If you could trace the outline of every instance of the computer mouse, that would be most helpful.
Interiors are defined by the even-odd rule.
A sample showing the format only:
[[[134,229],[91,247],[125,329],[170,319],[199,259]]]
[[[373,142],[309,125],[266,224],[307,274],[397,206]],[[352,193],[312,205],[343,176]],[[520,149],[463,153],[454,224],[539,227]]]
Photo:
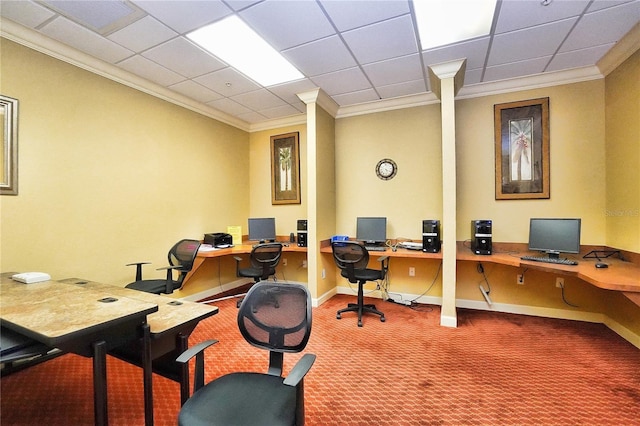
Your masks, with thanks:
[[[595,266],[597,268],[608,268],[608,264],[599,262],[600,263],[596,263]]]

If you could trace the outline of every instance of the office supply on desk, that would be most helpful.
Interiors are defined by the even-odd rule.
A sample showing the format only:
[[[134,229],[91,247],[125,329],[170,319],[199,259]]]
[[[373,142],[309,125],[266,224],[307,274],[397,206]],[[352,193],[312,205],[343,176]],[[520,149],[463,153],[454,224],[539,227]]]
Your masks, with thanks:
[[[357,312],[358,326],[362,328],[362,317],[363,313],[372,313],[380,316],[380,321],[384,323],[385,319],[384,313],[376,309],[376,306],[372,304],[364,304],[363,298],[364,296],[363,287],[366,282],[371,281],[383,280],[387,274],[388,268],[388,256],[383,256],[378,259],[381,265],[381,270],[368,269],[369,255],[365,246],[358,242],[350,241],[343,242],[332,242],[331,244],[334,261],[341,271],[341,276],[348,279],[350,283],[358,284],[357,304],[350,303],[347,308],[339,310],[336,315],[337,319],[341,319],[342,312]]]
[[[195,355],[196,365],[194,380],[195,387],[193,395],[183,405],[178,417],[178,424],[182,426],[235,424],[247,426],[256,425],[300,425],[304,423],[304,378],[317,357],[313,354],[304,354],[285,378],[283,374],[284,353],[299,353],[303,351],[310,337],[312,318],[311,295],[305,286],[293,283],[283,284],[259,282],[250,289],[239,309],[237,323],[244,339],[252,346],[269,351],[269,367],[266,374],[254,372],[235,372],[220,377],[204,386],[204,349],[218,342],[214,340],[206,341],[193,347],[178,358],[178,362],[187,364]]]
[[[51,278],[49,274],[41,272],[26,272],[22,273],[14,274],[11,278],[16,281],[27,284],[36,283],[50,280]]]
[[[307,237],[308,225],[307,220],[301,219],[302,220],[297,220],[297,238],[298,246],[303,247],[307,247]]]
[[[238,245],[242,244],[242,227],[238,225],[230,225],[232,226],[227,226],[227,233],[231,235],[232,237],[232,244],[234,245]]]
[[[571,253],[576,254],[580,252],[581,219],[561,218],[530,218],[529,237],[528,247],[530,251],[539,251],[547,254],[549,260],[546,263],[552,263],[575,264],[573,263],[555,262],[559,257],[560,253]],[[542,259],[538,261],[546,261]]]
[[[248,218],[248,239],[251,241],[256,241],[261,243],[268,242],[274,242],[276,239],[276,231],[275,218]]]
[[[212,246],[217,248],[228,247],[233,245],[233,238],[230,234],[226,233],[209,233],[204,235],[204,244],[208,244]]]
[[[604,269],[609,267],[608,264],[600,262],[599,262],[595,264],[595,267],[599,269]]]
[[[540,256],[536,256],[524,255],[526,256],[521,256],[521,260],[539,262],[562,265],[578,265],[577,261],[565,258],[554,257]]]
[[[398,247],[411,250],[423,250],[423,243],[420,243],[408,241],[405,241],[398,243]]]
[[[367,245],[364,247],[368,250],[366,251],[386,251],[387,247],[383,245]]]
[[[372,246],[375,245],[384,245],[387,239],[386,232],[387,221],[386,217],[358,217],[356,225],[356,240],[362,242],[366,245]]]
[[[490,255],[492,252],[492,220],[471,220],[471,249],[474,254],[479,255]]]
[[[150,263],[148,262],[139,262],[127,264],[126,266],[136,266],[136,281],[125,286],[126,288],[138,290],[150,293],[159,294],[163,293],[170,294],[175,290],[181,287],[182,283],[188,272],[192,269],[194,261],[199,249],[201,242],[197,240],[184,239],[177,242],[168,252],[168,262],[170,266],[159,268],[156,270],[166,270],[166,279],[156,279],[142,280],[142,265]],[[178,278],[174,281],[173,276],[174,269],[179,273]]]
[[[440,251],[441,247],[440,232],[440,220],[423,220],[422,227],[422,245],[420,249],[426,252],[436,253]]]

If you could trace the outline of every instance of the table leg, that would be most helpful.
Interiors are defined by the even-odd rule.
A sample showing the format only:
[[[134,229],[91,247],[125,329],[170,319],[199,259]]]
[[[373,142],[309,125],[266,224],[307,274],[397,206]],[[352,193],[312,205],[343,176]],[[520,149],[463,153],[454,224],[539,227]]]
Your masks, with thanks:
[[[106,426],[108,422],[107,385],[106,358],[106,342],[101,341],[93,343],[93,373],[94,395],[94,420],[96,426]]]
[[[181,405],[183,405],[190,396],[189,383],[190,380],[189,375],[189,368],[188,363],[185,363],[180,366],[180,383]],[[176,346],[178,349],[178,353],[181,354],[188,349],[188,337],[181,333],[176,336]]]
[[[141,326],[143,347],[142,359],[144,391],[144,402],[145,426],[153,426],[154,422],[153,405],[153,398],[152,375],[153,371],[152,366],[150,340],[150,327],[148,323],[146,323]]]

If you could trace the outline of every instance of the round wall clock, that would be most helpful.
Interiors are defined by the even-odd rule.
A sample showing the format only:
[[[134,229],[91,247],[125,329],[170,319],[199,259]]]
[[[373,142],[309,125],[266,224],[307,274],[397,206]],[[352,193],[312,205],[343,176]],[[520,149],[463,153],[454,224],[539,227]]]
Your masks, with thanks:
[[[397,170],[397,165],[393,160],[389,159],[382,159],[377,163],[376,168],[376,173],[379,178],[383,180],[389,180],[396,176]]]

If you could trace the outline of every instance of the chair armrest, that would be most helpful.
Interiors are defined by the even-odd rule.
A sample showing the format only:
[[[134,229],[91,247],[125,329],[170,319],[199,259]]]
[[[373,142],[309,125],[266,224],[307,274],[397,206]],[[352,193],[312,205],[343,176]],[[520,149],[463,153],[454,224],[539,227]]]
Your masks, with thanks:
[[[380,262],[382,270],[384,271],[384,275],[386,275],[386,273],[388,270],[389,261],[390,259],[388,255],[384,256],[382,256],[377,260]]]
[[[188,349],[179,356],[175,361],[183,364],[188,363],[195,355],[196,359],[194,374],[194,387],[193,392],[195,392],[199,389],[204,386],[204,350],[211,345],[218,343],[218,340],[206,340]]]
[[[127,266],[136,266],[136,277],[135,281],[139,281],[142,280],[142,265],[146,264],[150,264],[152,262],[133,262],[135,263],[131,263],[124,265]]]
[[[285,379],[284,378],[283,384],[294,387],[298,385],[308,372],[316,359],[316,355],[312,354],[305,354],[296,364]]]

